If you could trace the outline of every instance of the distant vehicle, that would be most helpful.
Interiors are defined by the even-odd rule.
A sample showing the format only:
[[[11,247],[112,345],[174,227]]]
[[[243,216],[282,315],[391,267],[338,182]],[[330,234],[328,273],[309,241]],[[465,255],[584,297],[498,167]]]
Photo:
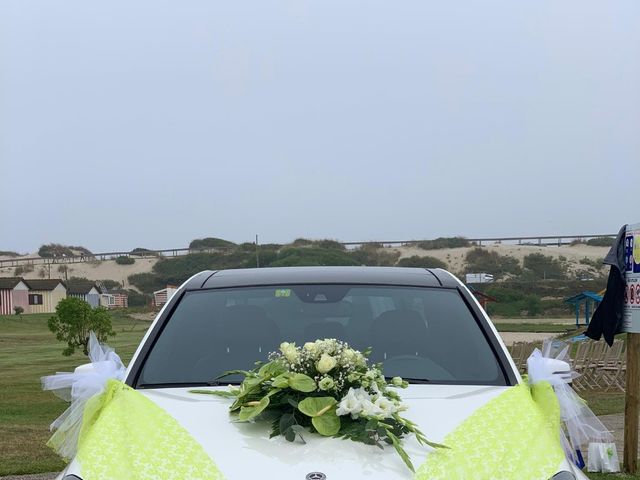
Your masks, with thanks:
[[[466,275],[466,284],[488,283],[492,283],[494,280],[493,274],[483,273],[471,273]]]
[[[411,384],[402,394],[414,421],[423,426],[432,440],[440,442],[473,411],[523,381],[492,323],[468,289],[456,277],[441,269],[367,267],[300,267],[210,271],[201,272],[180,286],[154,321],[128,368],[125,381],[177,419],[214,459],[227,479],[278,478],[282,480],[300,480],[306,478],[390,480],[415,478],[392,449],[366,450],[356,443],[309,436],[302,454],[294,454],[281,438],[264,439],[266,429],[243,427],[229,420],[228,405],[190,392],[195,387],[214,390],[227,388],[212,380],[232,369],[249,368],[284,341],[294,341],[299,345],[322,338],[337,338],[358,349],[373,348],[372,361],[383,363],[386,376],[403,376]],[[588,479],[564,460],[557,467],[556,480]],[[413,438],[406,439],[415,465],[423,463],[426,455]],[[80,480],[81,464],[74,459],[59,480]],[[222,383],[239,384],[241,376],[227,375]],[[527,446],[522,444],[522,455],[528,455]],[[117,448],[127,448],[125,438]]]

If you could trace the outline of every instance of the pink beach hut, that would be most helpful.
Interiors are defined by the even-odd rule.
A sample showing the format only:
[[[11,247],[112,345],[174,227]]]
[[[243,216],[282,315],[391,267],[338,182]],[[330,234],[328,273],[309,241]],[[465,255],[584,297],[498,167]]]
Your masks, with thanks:
[[[9,315],[14,314],[14,307],[22,307],[25,313],[28,311],[28,297],[29,287],[25,281],[19,277],[4,277],[0,279],[0,315]]]

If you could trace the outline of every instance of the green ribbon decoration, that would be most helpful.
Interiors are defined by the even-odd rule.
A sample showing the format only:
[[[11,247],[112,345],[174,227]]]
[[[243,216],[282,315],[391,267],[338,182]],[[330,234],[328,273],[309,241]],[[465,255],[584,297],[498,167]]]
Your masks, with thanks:
[[[450,449],[437,449],[429,454],[426,461],[418,469],[415,480],[439,480],[462,479],[485,480],[547,480],[555,474],[565,457],[560,441],[560,410],[557,398],[552,386],[546,381],[530,386],[525,382],[509,389],[475,411],[442,441]]]
[[[444,439],[443,443],[451,448],[436,450],[430,453],[415,475],[415,480],[439,480],[462,479],[485,480],[546,480],[554,474],[565,457],[559,439],[560,413],[558,402],[552,386],[544,381],[530,387],[526,382],[509,389],[475,411]],[[224,480],[223,475],[201,446],[173,417],[142,394],[117,380],[109,380],[103,393],[90,399],[85,408],[78,446],[78,456],[82,478],[86,480],[174,480],[178,478],[196,478],[202,480]]]
[[[81,467],[81,475],[84,480],[121,480],[125,479],[148,480],[171,480],[180,479],[223,480],[223,476],[199,443],[167,412],[139,392],[116,380],[109,380],[103,393],[89,399],[84,410],[82,428],[79,436],[77,457]]]

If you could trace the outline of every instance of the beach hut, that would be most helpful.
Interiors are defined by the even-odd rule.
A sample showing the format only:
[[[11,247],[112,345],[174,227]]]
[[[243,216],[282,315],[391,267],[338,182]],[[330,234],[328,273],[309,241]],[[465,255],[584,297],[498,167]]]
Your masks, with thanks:
[[[576,327],[579,327],[580,323],[580,317],[581,305],[585,304],[583,310],[584,311],[585,325],[589,325],[592,313],[602,300],[603,296],[597,293],[589,291],[585,291],[571,297],[565,299],[564,302],[574,305],[576,322]]]
[[[25,282],[29,287],[28,298],[28,306],[27,313],[53,313],[60,300],[66,298],[67,294],[67,289],[65,283],[59,279],[26,279]]]
[[[124,290],[116,290],[111,292],[110,292],[114,298],[113,304],[113,308],[128,308],[128,293]]]
[[[67,295],[70,297],[80,298],[90,304],[94,308],[100,305],[100,292],[95,284],[88,282],[67,282]]]
[[[0,278],[0,315],[9,315],[14,314],[14,307],[22,307],[25,313],[28,311],[28,295],[29,287],[21,277],[6,277],[4,278]]]
[[[107,308],[113,308],[115,304],[115,299],[113,294],[107,293],[101,293],[99,303],[100,301],[100,306]]]
[[[160,307],[167,303],[173,295],[177,290],[177,287],[170,285],[166,285],[168,286],[164,289],[154,292],[154,304],[156,307]]]
[[[128,308],[128,293],[123,290],[114,290],[116,291],[105,292],[100,294],[100,305],[110,309],[115,308]]]

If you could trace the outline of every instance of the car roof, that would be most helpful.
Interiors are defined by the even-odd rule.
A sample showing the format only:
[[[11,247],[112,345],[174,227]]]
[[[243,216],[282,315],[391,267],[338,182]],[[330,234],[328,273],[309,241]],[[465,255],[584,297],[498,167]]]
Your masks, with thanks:
[[[235,269],[215,271],[205,271],[191,278],[185,286],[186,290],[233,287],[290,284],[338,283],[355,284],[372,284],[454,288],[459,285],[456,279],[447,271],[440,269],[408,268],[401,267],[276,267],[244,269]]]

